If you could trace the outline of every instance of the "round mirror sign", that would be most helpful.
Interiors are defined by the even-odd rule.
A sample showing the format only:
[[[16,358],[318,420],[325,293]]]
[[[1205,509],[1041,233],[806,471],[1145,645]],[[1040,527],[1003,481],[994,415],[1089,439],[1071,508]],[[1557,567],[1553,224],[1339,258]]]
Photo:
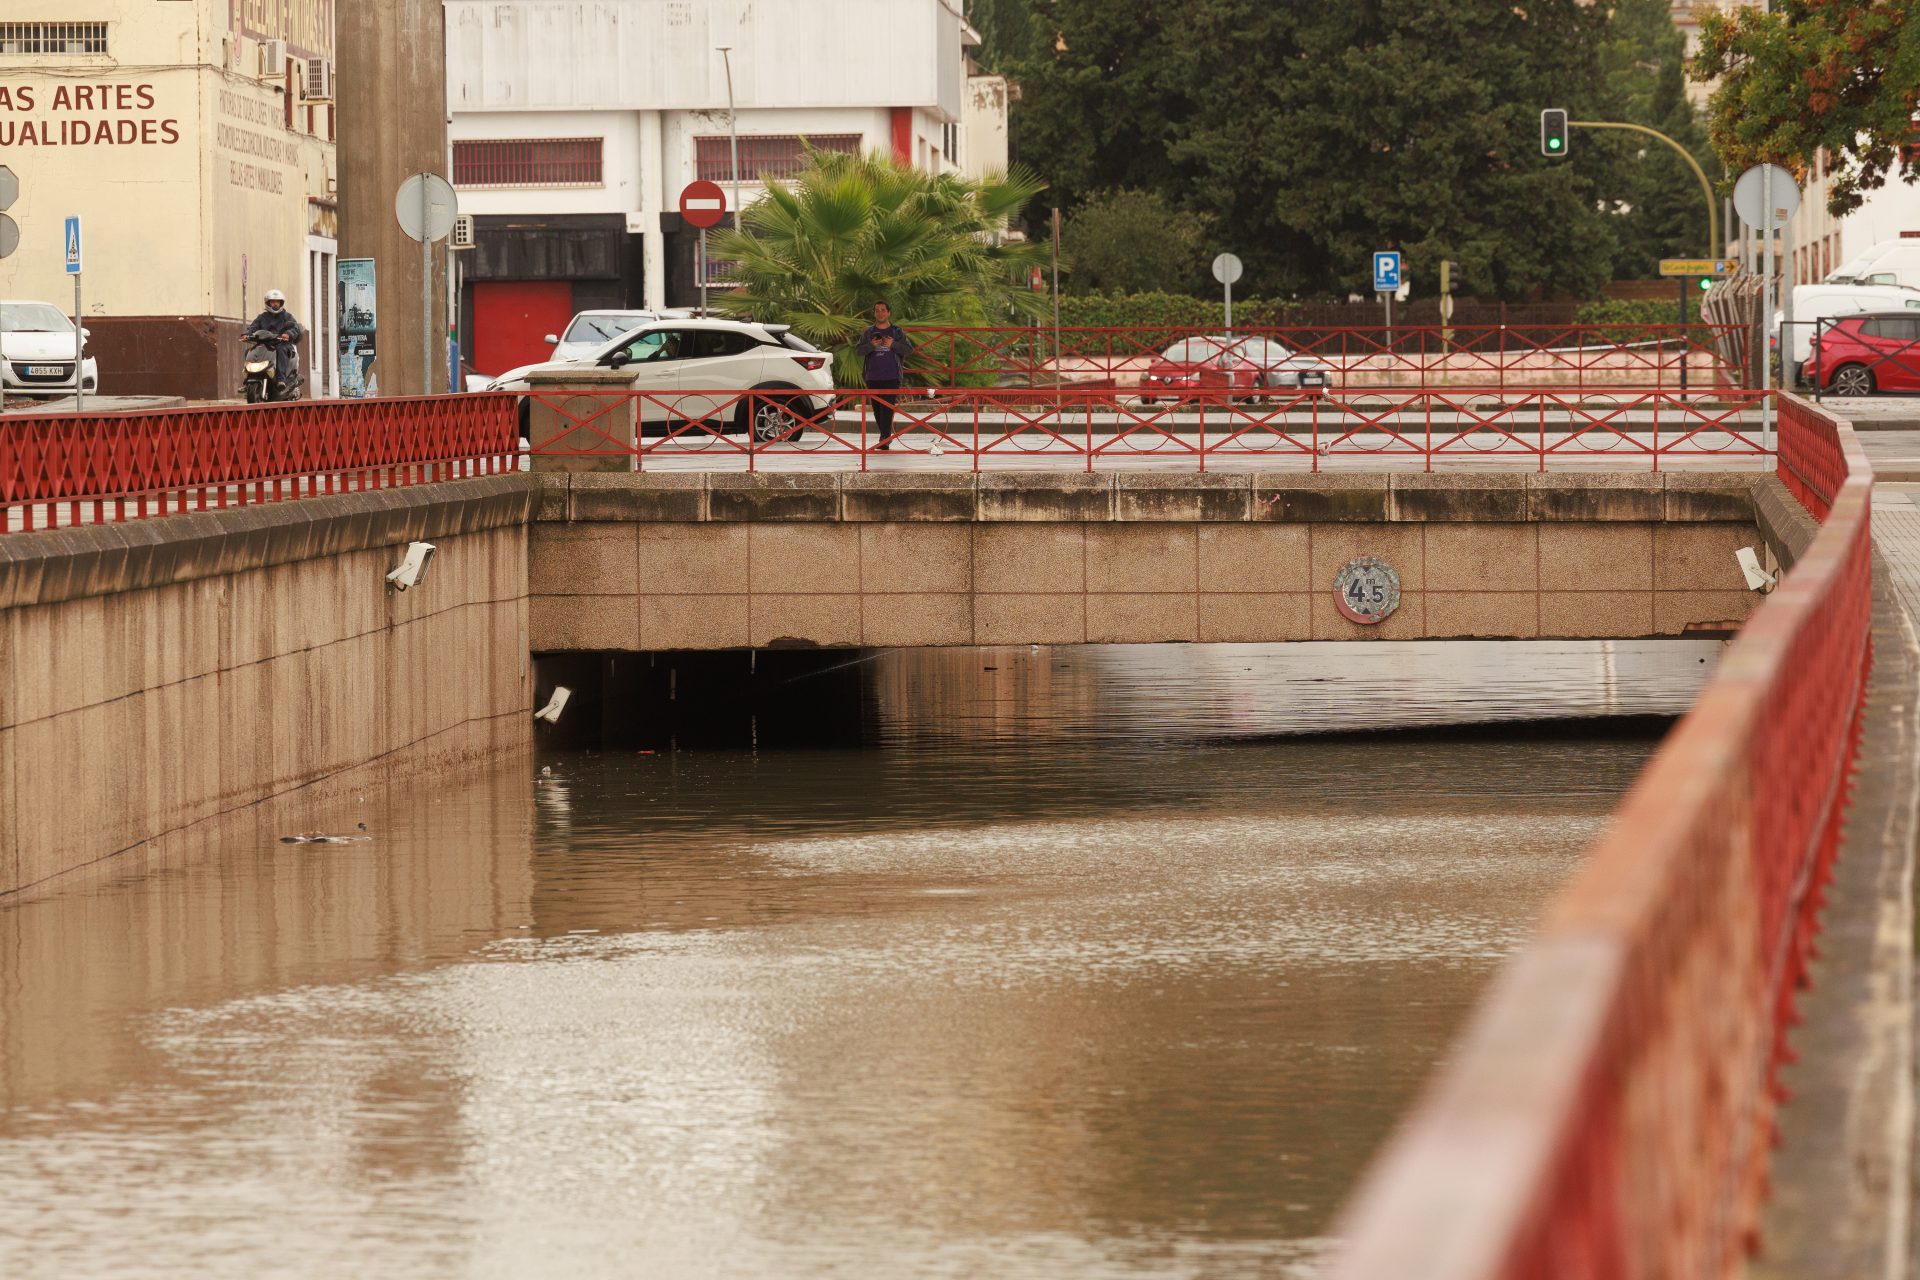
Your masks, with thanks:
[[[1400,581],[1396,571],[1384,561],[1374,555],[1352,559],[1342,567],[1335,579],[1334,596],[1337,607],[1346,618],[1359,624],[1375,624],[1383,621],[1397,609],[1401,592]]]

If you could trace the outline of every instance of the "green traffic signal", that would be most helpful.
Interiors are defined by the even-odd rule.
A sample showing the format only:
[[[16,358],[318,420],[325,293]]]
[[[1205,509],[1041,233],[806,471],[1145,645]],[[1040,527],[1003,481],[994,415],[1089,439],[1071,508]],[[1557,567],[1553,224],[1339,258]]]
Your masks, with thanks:
[[[1541,136],[1541,151],[1543,155],[1556,158],[1566,154],[1569,137],[1569,122],[1567,110],[1562,109],[1543,109],[1540,116]]]
[[[1710,290],[1714,282],[1713,279],[1703,277],[1698,280],[1697,285],[1701,291],[1705,291]]]

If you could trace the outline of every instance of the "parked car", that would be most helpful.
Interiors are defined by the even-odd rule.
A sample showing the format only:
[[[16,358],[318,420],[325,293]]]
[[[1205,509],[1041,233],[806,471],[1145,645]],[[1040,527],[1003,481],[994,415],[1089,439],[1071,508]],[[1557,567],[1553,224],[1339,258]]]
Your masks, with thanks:
[[[1920,393],[1920,313],[1884,312],[1840,318],[1820,335],[1812,350],[1805,372],[1816,385],[1840,395],[1866,395],[1878,391]]]
[[[1861,285],[1820,283],[1794,286],[1792,297],[1794,322],[1788,346],[1788,358],[1795,367],[1804,365],[1809,357],[1812,340],[1822,320],[1833,320],[1845,315],[1910,309],[1920,313],[1920,290],[1898,285]],[[1778,333],[1785,314],[1776,310],[1773,323],[1773,350],[1779,351]]]
[[[58,307],[50,303],[27,300],[0,300],[0,393],[11,396],[67,396],[75,393],[74,363],[75,351],[74,324]],[[80,389],[91,393],[98,388],[97,361],[86,355],[81,362]],[[82,340],[89,336],[82,328]]]
[[[751,431],[757,441],[799,437],[794,421],[829,408],[833,390],[831,356],[794,335],[788,326],[709,319],[670,319],[651,322],[600,345],[586,361],[554,361],[517,370],[492,382],[487,390],[525,393],[530,389],[529,376],[537,372],[577,369],[584,365],[630,371],[629,387],[648,395],[639,406],[641,430],[661,432],[686,422],[718,422],[723,430]],[[738,397],[748,391],[793,393],[754,400]],[[521,405],[521,434],[528,434],[530,410],[525,400]]]
[[[1241,392],[1252,396],[1269,389],[1326,390],[1331,380],[1331,367],[1313,356],[1296,353],[1273,339],[1256,336],[1217,335],[1186,338],[1171,344],[1155,358],[1141,378],[1142,403],[1156,403],[1158,391],[1175,400],[1191,390]]]

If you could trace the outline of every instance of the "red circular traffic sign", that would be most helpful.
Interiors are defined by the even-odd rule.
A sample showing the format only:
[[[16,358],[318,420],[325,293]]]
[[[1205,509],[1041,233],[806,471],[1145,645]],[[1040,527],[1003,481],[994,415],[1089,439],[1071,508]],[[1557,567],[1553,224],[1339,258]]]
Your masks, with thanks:
[[[705,180],[697,180],[684,187],[679,199],[679,211],[689,225],[703,229],[719,224],[726,212],[726,200],[724,191],[718,184]]]

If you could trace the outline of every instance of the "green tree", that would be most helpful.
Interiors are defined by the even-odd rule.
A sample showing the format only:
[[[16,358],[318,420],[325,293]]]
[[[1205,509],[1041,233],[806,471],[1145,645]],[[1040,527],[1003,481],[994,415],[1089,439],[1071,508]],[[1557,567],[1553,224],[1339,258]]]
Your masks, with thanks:
[[[1173,209],[1159,193],[1123,190],[1092,195],[1065,221],[1062,230],[1063,253],[1073,262],[1072,282],[1077,291],[1135,292],[1188,290],[1199,285],[1210,220],[1206,215]]]
[[[1372,250],[1401,248],[1416,291],[1435,287],[1439,259],[1452,259],[1461,291],[1516,298],[1542,293],[1589,295],[1612,274],[1623,230],[1614,207],[1632,201],[1624,147],[1582,145],[1577,160],[1551,162],[1538,154],[1538,111],[1549,104],[1605,119],[1610,95],[1601,54],[1614,11],[1577,0],[1351,0],[1336,4],[1277,4],[1269,0],[1162,0],[1152,5],[1115,5],[1109,0],[1045,0],[1038,10],[1056,36],[1009,70],[1023,88],[1011,128],[1017,156],[1047,176],[1067,209],[1102,189],[1135,188],[1160,194],[1174,207],[1215,218],[1214,248],[1234,250],[1247,262],[1247,292],[1294,297],[1366,291]]]
[[[1906,148],[1913,138],[1915,109],[1920,107],[1920,19],[1912,0],[1775,0],[1770,13],[1748,5],[1729,14],[1713,12],[1702,18],[1701,41],[1690,73],[1702,82],[1721,78],[1709,104],[1709,130],[1713,146],[1730,170],[1737,173],[1757,162],[1770,161],[1805,169],[1823,149],[1833,157],[1829,210],[1838,217],[1860,206],[1865,191],[1880,187],[1893,172],[1912,182],[1920,173]]]
[[[902,323],[988,325],[1039,317],[1046,303],[1023,286],[1028,269],[1049,260],[1047,246],[1005,238],[1006,222],[1045,187],[1023,170],[972,181],[955,175],[928,175],[876,152],[865,155],[817,154],[791,190],[776,182],[744,211],[741,229],[721,232],[714,240],[715,255],[736,261],[741,285],[715,299],[716,310],[790,325],[799,336],[836,354],[835,374],[843,385],[859,385],[858,361],[849,348],[878,301],[887,300]]]
[[[1620,131],[1579,131],[1577,138],[1581,159],[1598,149],[1610,157],[1617,187],[1609,192],[1621,249],[1614,265],[1614,278],[1644,278],[1655,274],[1660,257],[1718,255],[1708,244],[1709,219],[1697,178],[1678,155],[1656,140]],[[1710,174],[1718,169],[1696,110],[1685,96],[1685,40],[1672,22],[1670,0],[1616,0],[1600,50],[1607,119],[1648,125],[1667,135],[1691,153]]]

